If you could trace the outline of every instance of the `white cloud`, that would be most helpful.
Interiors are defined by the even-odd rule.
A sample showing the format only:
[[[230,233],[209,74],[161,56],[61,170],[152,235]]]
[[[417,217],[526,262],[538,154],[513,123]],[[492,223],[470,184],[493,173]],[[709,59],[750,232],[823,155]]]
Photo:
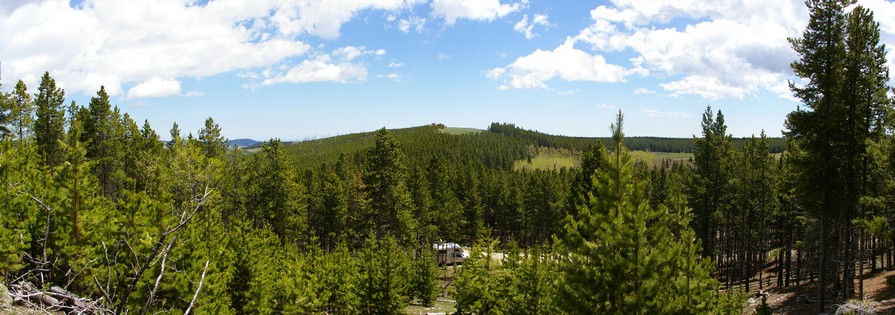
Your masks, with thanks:
[[[357,12],[371,9],[393,11],[408,9],[418,4],[425,3],[425,0],[329,0],[325,1],[315,0],[291,0],[287,1],[267,0],[261,0],[262,5],[255,1],[247,2],[241,6],[266,6],[280,9],[271,16],[270,21],[287,35],[299,35],[304,33],[325,38],[335,38],[339,36],[341,25],[351,20]]]
[[[128,90],[127,94],[127,98],[155,98],[179,95],[181,91],[181,86],[179,81],[155,77],[147,81],[137,85]]]
[[[666,111],[661,111],[653,109],[641,108],[640,111],[650,117],[667,118],[688,118],[690,115],[687,113],[682,112]]]
[[[399,82],[401,81],[401,77],[399,74],[395,73],[390,73],[386,75],[381,75],[381,74],[376,76],[377,78],[384,79],[393,80],[391,81]]]
[[[354,47],[356,46],[346,46],[337,49],[333,51],[333,55],[340,56],[346,61],[351,61],[359,57],[372,54],[377,56],[381,56],[386,55],[387,51],[383,49],[371,50],[366,49],[364,46]]]
[[[455,23],[457,19],[465,19],[485,21],[491,21],[495,19],[503,17],[510,13],[515,12],[527,6],[529,1],[525,0],[509,4],[501,3],[500,0],[433,0],[431,4],[432,10],[431,15],[434,17],[443,17],[446,24],[451,25]]]
[[[5,74],[35,86],[42,72],[47,71],[70,93],[76,91],[90,95],[103,84],[111,95],[129,94],[135,88],[134,95],[147,88],[138,86],[158,77],[173,80],[184,77],[201,78],[227,72],[250,72],[275,65],[292,65],[316,62],[312,47],[298,38],[305,36],[332,38],[339,36],[340,27],[361,10],[383,10],[394,13],[410,8],[426,0],[349,0],[327,1],[305,0],[211,1],[204,5],[193,5],[193,1],[171,0],[98,1],[86,0],[79,8],[71,8],[68,0],[22,1],[0,1],[0,54],[3,58]]]
[[[641,95],[656,94],[656,91],[646,88],[636,88],[633,93],[636,95]]]
[[[415,17],[417,16],[413,16],[406,19],[400,19],[398,29],[404,33],[408,33],[412,30],[416,31],[417,33],[421,33],[427,21],[425,18]]]
[[[450,59],[451,57],[451,55],[450,54],[442,53],[438,53],[436,57],[436,60],[441,61],[446,61]]]
[[[639,0],[623,2],[617,1],[615,7],[600,6],[590,13],[595,23],[580,32],[577,39],[590,44],[594,50],[615,52],[630,49],[636,53],[645,70],[667,77],[684,77],[659,85],[674,95],[695,94],[709,99],[742,98],[765,89],[785,98],[789,93],[785,83],[790,74],[789,63],[796,57],[785,37],[800,36],[801,29],[807,21],[807,13],[800,1],[761,0],[744,3],[730,0],[709,2],[685,1],[661,3]],[[655,28],[654,23],[666,23],[681,18],[705,20],[678,28]]]
[[[542,26],[546,28],[552,27],[552,24],[548,20],[548,16],[544,14],[535,14],[530,23],[529,24],[528,16],[526,13],[520,21],[515,24],[513,29],[518,32],[523,33],[526,39],[531,39],[535,38],[539,35],[532,32],[536,26]]]
[[[389,68],[400,68],[404,66],[403,63],[394,62],[390,62],[388,65]]]
[[[597,105],[598,108],[612,110],[618,109],[619,108],[615,105],[607,104],[604,103],[602,104]]]
[[[485,72],[485,76],[492,79],[498,79],[506,73],[506,69],[502,68],[495,68]]]
[[[204,92],[195,90],[187,92],[182,96],[189,97],[200,97],[204,95]]]
[[[486,76],[495,79],[509,76],[508,86],[518,89],[537,88],[548,88],[546,81],[557,78],[568,81],[618,82],[622,82],[633,72],[620,66],[607,63],[603,56],[589,54],[574,47],[575,40],[568,38],[565,43],[551,51],[544,51],[539,49],[528,55],[519,58],[504,68],[495,68],[486,72]]]
[[[649,75],[664,81],[658,85],[674,96],[695,95],[708,99],[744,98],[767,92],[785,99],[793,99],[786,82],[794,78],[788,64],[797,57],[790,47],[786,37],[800,37],[808,19],[808,12],[801,0],[756,0],[752,1],[730,0],[708,1],[688,0],[672,1],[634,0],[611,0],[610,4],[597,6],[591,13],[592,23],[552,52],[539,50],[521,58],[506,68],[511,81],[502,85],[515,88],[534,87],[546,87],[545,81],[554,78],[573,81],[618,82],[630,74]],[[572,58],[599,57],[601,53],[632,54],[631,65],[625,72],[620,66],[605,65],[611,71],[602,71],[603,79],[585,75],[563,75],[563,64],[566,59],[540,63],[539,67],[518,67],[519,60],[540,56],[543,62],[550,55],[564,54]],[[880,25],[882,42],[890,47],[895,45],[895,3],[883,0],[863,0],[859,3],[873,10]],[[536,35],[527,33],[535,23],[526,15],[513,28],[530,38]],[[888,56],[890,67],[894,70],[895,50],[889,49]],[[585,52],[572,47],[582,43],[590,46],[593,52]],[[634,94],[654,94],[653,90],[637,89]]]
[[[266,86],[281,83],[298,83],[321,82],[328,81],[342,83],[347,83],[353,81],[365,81],[367,76],[367,68],[360,64],[350,63],[349,60],[345,60],[333,62],[330,55],[322,54],[310,59],[302,61],[299,65],[290,68],[284,72],[278,72],[272,69],[263,72],[264,79],[260,84]]]

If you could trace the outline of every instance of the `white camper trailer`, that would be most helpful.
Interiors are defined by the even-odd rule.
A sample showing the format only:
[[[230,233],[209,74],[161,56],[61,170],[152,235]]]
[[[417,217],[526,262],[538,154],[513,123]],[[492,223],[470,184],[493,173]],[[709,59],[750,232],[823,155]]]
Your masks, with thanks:
[[[460,264],[468,258],[468,253],[458,244],[448,242],[450,243],[445,243],[433,244],[433,249],[435,249],[437,253],[437,262],[439,266]]]

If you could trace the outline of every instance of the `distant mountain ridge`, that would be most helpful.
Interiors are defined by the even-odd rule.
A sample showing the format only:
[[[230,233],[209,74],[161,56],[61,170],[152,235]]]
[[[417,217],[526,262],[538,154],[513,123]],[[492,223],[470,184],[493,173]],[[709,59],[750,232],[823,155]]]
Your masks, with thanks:
[[[244,148],[257,145],[262,143],[261,141],[257,141],[252,139],[242,138],[243,139],[238,139],[228,140],[227,143],[232,147]]]

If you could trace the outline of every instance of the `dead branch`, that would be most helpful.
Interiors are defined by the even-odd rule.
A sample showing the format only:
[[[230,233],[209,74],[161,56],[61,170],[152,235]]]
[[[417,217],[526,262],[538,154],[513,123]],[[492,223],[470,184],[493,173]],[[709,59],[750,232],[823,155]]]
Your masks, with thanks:
[[[185,310],[184,315],[188,315],[190,312],[195,302],[202,287],[202,286],[207,270],[210,261],[206,260],[206,261],[198,286],[190,303],[187,309]]]
[[[172,246],[177,239],[177,235],[175,235],[165,248],[162,258],[160,271],[158,277],[157,277],[153,287],[150,292],[149,297],[146,302],[143,309],[140,314],[143,315],[148,311],[152,304],[157,290],[165,271],[165,267],[167,258]]]
[[[50,314],[48,310],[59,311],[64,311],[68,313],[111,314],[110,310],[100,307],[97,301],[81,298],[66,290],[57,286],[51,287],[49,291],[40,291],[30,282],[24,281],[10,285],[10,295],[13,299],[14,303],[26,306]]]

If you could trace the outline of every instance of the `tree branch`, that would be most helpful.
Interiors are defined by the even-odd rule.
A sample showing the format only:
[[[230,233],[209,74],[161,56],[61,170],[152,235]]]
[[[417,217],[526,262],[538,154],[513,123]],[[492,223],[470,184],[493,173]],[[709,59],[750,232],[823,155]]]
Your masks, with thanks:
[[[203,272],[200,278],[199,284],[189,305],[187,309],[185,310],[184,315],[188,315],[190,312],[195,302],[202,287],[202,286],[207,270],[210,260],[206,260],[205,266],[203,270]]]
[[[153,287],[150,292],[149,297],[146,302],[143,309],[140,314],[143,315],[148,311],[152,304],[156,292],[165,271],[165,267],[167,258],[172,246],[177,239],[176,234],[165,248],[162,258],[160,271],[158,277],[157,277]]]

